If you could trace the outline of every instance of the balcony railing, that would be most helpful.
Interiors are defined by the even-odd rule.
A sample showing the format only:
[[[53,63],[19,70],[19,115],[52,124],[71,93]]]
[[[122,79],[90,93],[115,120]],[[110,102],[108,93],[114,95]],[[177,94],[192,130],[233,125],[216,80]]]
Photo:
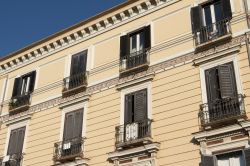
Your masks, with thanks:
[[[24,109],[27,109],[29,107],[30,103],[30,93],[26,93],[26,94],[19,96],[11,98],[11,100],[9,104],[9,106],[10,114],[11,112],[13,113],[19,110],[20,111]]]
[[[149,54],[147,50],[145,49],[138,51],[125,56],[120,58],[120,72],[129,71],[133,69],[137,69],[138,68],[149,64]]]
[[[134,144],[143,142],[147,138],[151,138],[151,126],[152,120],[148,119],[145,120],[140,122],[135,122],[126,124],[119,126],[116,127],[116,147],[120,147],[126,145]]]
[[[4,157],[5,158],[2,162],[3,164],[1,165],[6,166],[21,166],[22,161],[23,157],[23,155],[21,154],[14,154]]]
[[[56,161],[73,160],[77,157],[83,157],[83,148],[84,138],[80,137],[81,138],[76,138],[69,140],[55,143],[54,146],[54,160]]]
[[[81,73],[73,75],[63,79],[63,93],[71,92],[77,90],[78,90],[82,88],[87,86],[87,72],[83,72],[85,73]]]
[[[210,25],[203,27],[196,32],[195,33],[195,40],[196,46],[198,46],[200,45],[224,36],[231,34],[231,26],[230,21],[229,19],[225,19],[220,21],[219,21]]]
[[[230,98],[219,99],[213,102],[200,105],[200,110],[199,115],[200,121],[202,126],[208,126],[217,124],[223,122],[228,122],[232,120],[236,120],[245,117],[246,113],[245,114],[244,100],[244,96],[240,94],[238,97]]]

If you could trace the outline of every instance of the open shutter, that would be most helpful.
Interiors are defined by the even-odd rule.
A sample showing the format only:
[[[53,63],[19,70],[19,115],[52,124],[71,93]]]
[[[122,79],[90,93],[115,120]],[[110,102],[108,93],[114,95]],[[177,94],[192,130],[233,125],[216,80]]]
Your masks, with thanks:
[[[202,158],[202,162],[201,166],[216,166],[216,157],[211,155],[212,156],[207,155],[203,155]]]
[[[29,92],[33,92],[35,84],[36,75],[36,71],[34,71],[30,73],[30,81],[29,88]]]
[[[150,49],[151,47],[151,30],[150,26],[151,25],[147,26],[144,28],[145,40],[145,47],[146,49]]]
[[[140,91],[139,91],[135,93],[134,111],[135,116],[134,117],[136,122],[140,122],[146,119],[147,119],[147,90],[145,89]]]
[[[129,52],[129,35],[123,35],[125,36],[121,36],[120,39],[120,56],[121,58],[127,56]]]
[[[133,95],[131,94],[127,95],[125,97],[125,114],[124,119],[125,117],[124,122],[125,124],[132,123],[132,119],[133,113],[132,115],[133,107]]]
[[[224,0],[220,1],[222,2],[222,7],[224,20],[225,19],[228,18],[226,19],[231,19],[232,17],[232,12],[231,7],[230,0]]]
[[[195,33],[202,27],[202,14],[201,10],[202,12],[202,8],[199,4],[199,6],[194,6],[196,7],[191,8],[191,20],[192,28],[192,32]]]
[[[11,155],[15,153],[16,153],[16,149],[18,137],[18,131],[16,130],[12,130],[10,134],[10,137],[8,147],[7,155]]]
[[[75,121],[74,126],[74,138],[78,138],[82,137],[82,131],[83,115],[83,110],[81,110],[83,109],[79,110],[74,113],[74,120],[75,118],[74,123]]]
[[[233,65],[232,63],[228,63],[230,64],[220,65],[218,68],[219,80],[221,96],[222,98],[235,97],[237,94],[236,83],[234,73]]]
[[[244,149],[243,152],[245,161],[245,165],[248,166],[250,165],[250,148],[246,148],[248,149]]]
[[[207,97],[208,103],[210,103],[214,101],[219,98],[219,90],[218,92],[219,88],[218,84],[217,73],[216,68],[211,68],[213,69],[209,69],[205,71],[206,83]]]
[[[18,133],[17,142],[16,152],[20,154],[22,153],[24,140],[25,132],[25,127],[21,127],[23,128],[18,129]]]
[[[74,123],[74,113],[67,113],[65,116],[64,132],[64,135],[63,140],[65,141],[69,140],[73,138],[73,133],[74,129],[73,131],[74,127],[73,129]]]
[[[17,78],[16,78],[14,82],[14,85],[12,94],[12,98],[17,96],[20,95],[21,91],[22,79],[21,77]]]

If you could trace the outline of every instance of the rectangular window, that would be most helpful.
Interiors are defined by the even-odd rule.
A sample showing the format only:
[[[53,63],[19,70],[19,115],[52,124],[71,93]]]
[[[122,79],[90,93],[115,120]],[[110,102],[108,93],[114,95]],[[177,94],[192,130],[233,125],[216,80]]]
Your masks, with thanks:
[[[70,74],[71,76],[79,74],[86,72],[87,58],[87,50],[84,51],[78,54],[72,56],[71,61],[71,67]]]
[[[245,166],[245,162],[241,151],[237,152],[236,152],[220,155],[217,156],[217,166]]]

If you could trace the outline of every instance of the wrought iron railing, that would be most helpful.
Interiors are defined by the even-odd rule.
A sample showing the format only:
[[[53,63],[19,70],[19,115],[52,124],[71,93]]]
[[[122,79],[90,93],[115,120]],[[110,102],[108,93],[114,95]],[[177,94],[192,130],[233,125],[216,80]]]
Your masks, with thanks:
[[[21,166],[22,161],[23,157],[23,154],[14,154],[6,156],[7,157],[6,161],[1,162],[4,163],[1,165],[6,166]]]
[[[236,119],[244,117],[246,115],[245,111],[244,102],[244,96],[240,94],[238,97],[233,97],[221,99],[218,99],[212,102],[200,105],[200,110],[199,114],[200,122],[202,126],[210,125],[225,121],[232,120],[232,119],[236,120]]]
[[[226,19],[219,21],[210,25],[205,26],[201,28],[197,31],[194,33],[195,37],[195,41],[196,45],[199,45],[215,39],[226,35],[231,34],[231,26],[230,19]]]
[[[83,150],[84,138],[80,137],[79,138],[75,138],[68,140],[63,141],[55,143],[54,146],[54,160],[57,161],[69,159],[74,159],[76,157],[82,157],[83,153]]]
[[[151,137],[151,126],[152,120],[149,119],[145,119],[145,120],[138,122],[129,123],[122,125],[116,127],[116,145],[122,144],[125,143],[132,143],[147,137]]]
[[[147,50],[145,49],[138,51],[125,56],[120,58],[120,71],[124,71],[132,69],[149,63],[149,54]]]
[[[73,75],[63,79],[63,91],[67,91],[77,88],[81,86],[83,86],[87,84],[87,72],[83,72],[85,73],[81,73]]]
[[[9,110],[13,110],[20,107],[25,106],[30,104],[30,93],[25,93],[27,94],[19,95],[21,96],[12,97],[10,102],[9,105]]]

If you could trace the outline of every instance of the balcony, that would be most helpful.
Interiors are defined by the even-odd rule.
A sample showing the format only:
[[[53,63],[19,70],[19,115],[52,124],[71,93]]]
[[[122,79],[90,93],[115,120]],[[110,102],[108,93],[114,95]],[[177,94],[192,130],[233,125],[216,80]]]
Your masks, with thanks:
[[[82,158],[83,158],[83,148],[84,138],[83,138],[79,137],[81,138],[76,138],[69,140],[55,143],[54,146],[54,155],[53,157],[54,161],[64,162],[67,161],[72,161],[76,159],[77,157]]]
[[[121,74],[130,72],[135,71],[142,69],[147,68],[149,64],[149,54],[147,50],[145,49],[132,53],[131,54],[120,58],[120,72]]]
[[[224,125],[230,123],[234,123],[238,120],[246,117],[246,114],[244,106],[244,96],[240,94],[238,97],[230,98],[219,99],[211,103],[208,103],[200,105],[200,111],[199,113],[200,123],[202,127]]]
[[[22,112],[23,111],[25,111],[29,109],[30,103],[30,93],[26,93],[26,94],[19,96],[18,96],[11,98],[11,100],[9,104],[9,114],[11,115]]]
[[[70,96],[70,95],[78,93],[84,91],[84,90],[87,86],[87,72],[83,72],[85,73],[81,73],[73,75],[63,79],[63,92],[62,90],[63,96]]]
[[[2,165],[5,166],[21,166],[22,164],[23,155],[21,154],[13,154],[11,155],[6,156],[3,158]]]
[[[207,26],[201,28],[201,29],[194,33],[195,43],[198,49],[199,48],[205,46],[213,42],[218,41],[222,41],[231,38],[231,24],[229,19],[225,19]]]
[[[134,146],[142,144],[149,142],[152,142],[151,135],[151,126],[152,120],[148,119],[145,120],[140,122],[135,122],[118,126],[116,128],[116,143],[115,141],[116,148],[121,148],[129,146]]]

